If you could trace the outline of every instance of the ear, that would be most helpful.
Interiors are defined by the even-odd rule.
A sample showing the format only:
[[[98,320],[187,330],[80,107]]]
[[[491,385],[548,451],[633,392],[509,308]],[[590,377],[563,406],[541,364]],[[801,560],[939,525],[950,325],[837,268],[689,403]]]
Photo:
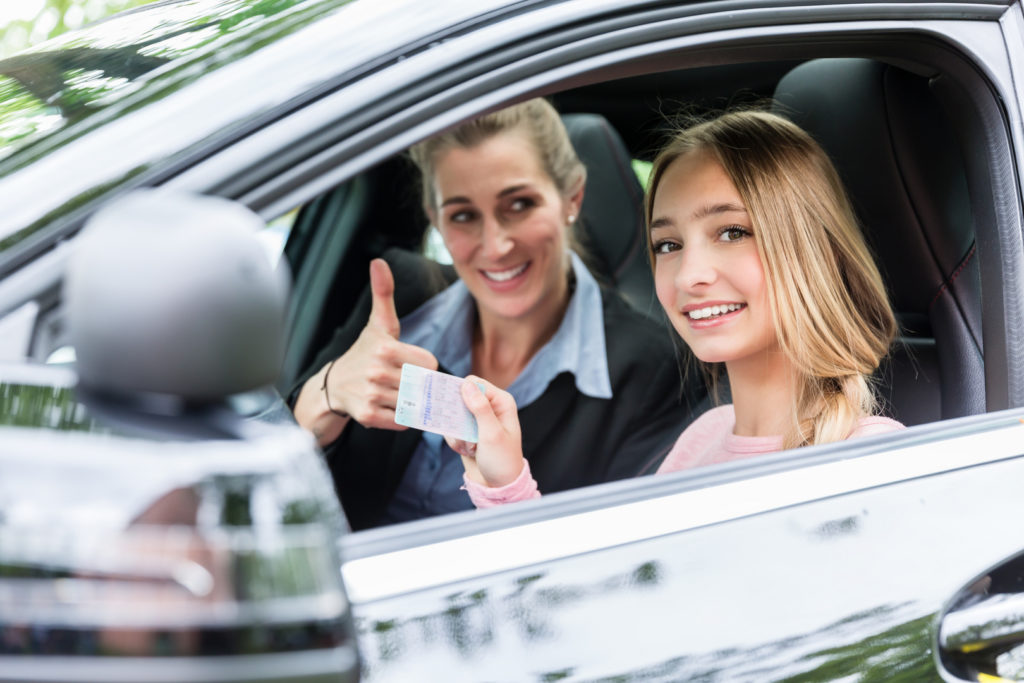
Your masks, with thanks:
[[[585,177],[581,177],[570,190],[567,194],[567,204],[571,214],[579,217],[581,213],[581,209],[583,201],[585,188]]]

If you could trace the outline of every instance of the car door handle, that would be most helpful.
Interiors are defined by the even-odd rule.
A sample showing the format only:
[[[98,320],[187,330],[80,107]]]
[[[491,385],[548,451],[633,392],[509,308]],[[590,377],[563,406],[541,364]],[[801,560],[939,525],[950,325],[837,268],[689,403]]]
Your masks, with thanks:
[[[939,622],[937,637],[939,658],[947,674],[958,680],[992,683],[1015,680],[1024,680],[1024,594],[1021,590],[1024,565],[1024,555],[1018,555],[974,581],[958,593]]]
[[[946,615],[942,620],[939,632],[939,641],[942,648],[968,654],[1016,642],[1024,644],[1024,594],[998,594],[983,599],[975,603]]]

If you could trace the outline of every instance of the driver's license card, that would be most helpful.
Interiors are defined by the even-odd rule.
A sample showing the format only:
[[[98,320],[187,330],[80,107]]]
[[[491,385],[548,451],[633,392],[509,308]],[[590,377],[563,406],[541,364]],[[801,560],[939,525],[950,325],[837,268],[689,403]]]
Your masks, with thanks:
[[[469,442],[478,442],[477,421],[466,407],[460,393],[460,388],[465,379],[409,364],[403,364],[402,368],[395,419],[397,424],[449,436]]]

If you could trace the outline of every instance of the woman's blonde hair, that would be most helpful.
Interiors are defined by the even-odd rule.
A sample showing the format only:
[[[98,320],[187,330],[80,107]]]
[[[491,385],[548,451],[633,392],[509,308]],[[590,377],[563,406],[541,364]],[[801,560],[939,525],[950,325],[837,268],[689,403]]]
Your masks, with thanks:
[[[436,211],[434,189],[436,160],[442,152],[455,148],[472,148],[497,135],[512,131],[523,132],[537,153],[543,168],[561,194],[566,196],[582,186],[586,178],[586,170],[572,145],[565,127],[555,108],[544,98],[534,98],[469,121],[417,144],[409,150],[410,156],[420,172],[422,200],[426,211]]]
[[[667,168],[685,154],[704,153],[718,161],[735,186],[749,214],[764,271],[773,324],[782,349],[798,373],[793,425],[784,436],[784,448],[844,440],[857,428],[859,419],[875,412],[877,403],[870,379],[895,338],[897,326],[880,273],[865,242],[840,177],[824,150],[801,128],[778,115],[762,111],[730,112],[679,131],[654,161],[645,206],[646,222],[651,222],[655,194]],[[702,364],[714,385],[722,367]],[[653,265],[653,246],[648,243]]]

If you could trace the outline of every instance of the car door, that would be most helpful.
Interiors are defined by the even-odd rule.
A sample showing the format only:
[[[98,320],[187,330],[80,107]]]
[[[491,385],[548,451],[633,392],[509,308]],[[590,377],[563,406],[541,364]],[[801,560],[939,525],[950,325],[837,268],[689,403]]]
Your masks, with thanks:
[[[343,574],[356,610],[366,681],[408,680],[417,671],[444,671],[450,680],[879,681],[971,680],[979,670],[1008,676],[1012,664],[990,665],[996,655],[1020,645],[1019,636],[994,644],[976,635],[997,618],[966,612],[967,625],[954,623],[945,611],[966,601],[1020,590],[1010,582],[969,591],[1008,563],[1018,577],[1024,541],[1017,521],[1024,510],[1018,486],[1024,472],[1022,412],[1017,410],[911,429],[900,435],[770,456],[758,462],[677,473],[567,493],[501,510],[466,513],[440,523],[424,522],[352,535],[345,540]],[[938,635],[948,621],[957,633],[974,636],[940,648]]]

